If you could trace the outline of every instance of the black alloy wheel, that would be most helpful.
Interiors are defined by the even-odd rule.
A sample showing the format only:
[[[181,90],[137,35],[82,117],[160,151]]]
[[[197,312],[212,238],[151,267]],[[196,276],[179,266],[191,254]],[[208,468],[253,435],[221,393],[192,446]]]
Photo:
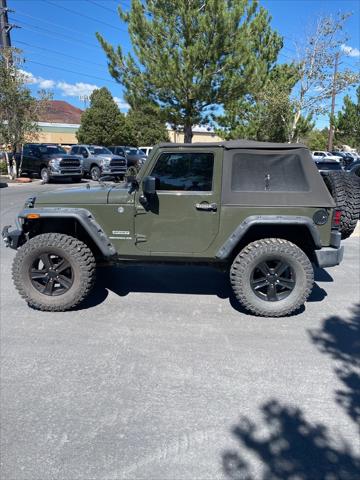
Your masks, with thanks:
[[[273,259],[260,262],[254,269],[252,272],[250,281],[252,289],[257,296],[263,300],[270,302],[274,302],[282,300],[289,296],[296,284],[296,276],[294,271],[290,265],[283,260],[277,260]]]
[[[42,253],[35,259],[30,268],[30,274],[31,282],[35,289],[44,295],[55,296],[61,295],[67,292],[73,284],[74,274],[73,270],[69,261],[59,255],[55,255],[51,253]]]

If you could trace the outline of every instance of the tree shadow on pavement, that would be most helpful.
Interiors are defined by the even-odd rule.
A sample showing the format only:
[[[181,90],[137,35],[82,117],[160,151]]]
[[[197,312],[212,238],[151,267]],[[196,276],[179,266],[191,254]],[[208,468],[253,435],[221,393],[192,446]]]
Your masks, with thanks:
[[[336,401],[345,409],[347,413],[360,428],[360,303],[353,308],[352,315],[349,319],[345,319],[335,316],[326,319],[321,330],[314,331],[310,332],[311,339],[318,347],[320,351],[332,357],[336,362],[335,371],[339,379],[344,384],[344,389],[336,391]]]
[[[234,296],[230,285],[228,272],[210,266],[196,265],[180,265],[150,264],[145,266],[133,265],[117,267],[106,267],[98,269],[97,280],[91,299],[84,303],[82,308],[89,308],[104,301],[107,295],[106,288],[120,296],[125,296],[133,292],[202,295],[214,295],[224,299],[228,298],[232,307],[241,313],[248,313],[237,301]],[[308,302],[318,302],[323,300],[327,294],[316,282]],[[304,311],[303,306],[297,313]]]
[[[222,456],[223,469],[226,477],[235,480],[358,480],[360,476],[360,458],[353,453],[352,445],[342,439],[335,444],[326,426],[322,424],[309,422],[300,408],[282,404],[273,398],[261,407],[263,421],[258,424],[246,417],[242,417],[232,432],[239,445],[237,449],[225,451]],[[335,392],[336,400],[354,422],[359,422],[359,376],[356,370],[359,366],[360,342],[360,305],[354,308],[351,318],[331,317],[325,320],[321,329],[310,333],[312,341],[325,353],[330,355],[338,364],[335,370],[339,378],[344,384],[344,390]],[[262,472],[255,471],[254,456],[261,466]]]

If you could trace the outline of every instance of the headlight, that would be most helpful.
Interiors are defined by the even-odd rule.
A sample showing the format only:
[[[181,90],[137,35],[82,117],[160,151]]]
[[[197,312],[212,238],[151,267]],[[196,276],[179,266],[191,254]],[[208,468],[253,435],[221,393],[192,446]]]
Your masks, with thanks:
[[[110,162],[110,159],[100,159],[100,165],[105,166],[109,166]]]
[[[61,158],[54,158],[50,160],[49,165],[53,167],[58,167],[61,160]]]

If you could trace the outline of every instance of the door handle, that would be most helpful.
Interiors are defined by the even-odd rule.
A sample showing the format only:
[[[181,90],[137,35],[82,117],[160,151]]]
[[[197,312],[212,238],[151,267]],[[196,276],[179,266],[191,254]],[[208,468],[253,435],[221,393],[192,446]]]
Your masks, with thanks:
[[[210,204],[206,202],[202,203],[196,203],[195,206],[196,209],[202,211],[217,211],[217,205],[216,203],[212,203]]]

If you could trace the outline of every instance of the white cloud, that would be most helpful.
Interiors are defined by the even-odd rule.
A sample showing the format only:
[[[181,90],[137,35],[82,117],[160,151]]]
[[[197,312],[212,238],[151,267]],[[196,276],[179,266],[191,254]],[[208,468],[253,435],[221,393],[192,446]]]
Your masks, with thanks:
[[[85,83],[81,82],[71,83],[60,81],[55,81],[51,79],[45,79],[41,77],[37,77],[30,72],[23,70],[19,70],[21,74],[24,77],[24,81],[29,84],[37,85],[41,88],[46,89],[54,88],[59,89],[63,97],[89,97],[94,90],[100,88],[98,85],[94,84]],[[114,99],[120,109],[125,111],[129,110],[130,106],[124,99],[115,96]]]
[[[360,50],[356,48],[343,44],[342,44],[340,48],[341,48],[342,52],[351,57],[360,57]]]
[[[40,88],[47,89],[54,88],[56,83],[55,81],[48,79],[41,79],[41,77],[38,78],[38,83],[40,87]]]
[[[130,107],[130,106],[127,102],[122,99],[118,97],[113,97],[114,100],[117,104],[120,109],[124,110],[128,110]]]
[[[65,82],[57,82],[56,87],[61,91],[63,96],[77,97],[82,96],[90,96],[93,90],[101,88],[99,86],[92,84],[85,83],[79,82],[72,84]]]
[[[54,88],[56,83],[54,80],[45,79],[41,77],[37,77],[35,76],[30,72],[23,70],[19,70],[20,74],[24,76],[24,81],[29,84],[36,84],[40,86],[38,87],[45,89]]]

